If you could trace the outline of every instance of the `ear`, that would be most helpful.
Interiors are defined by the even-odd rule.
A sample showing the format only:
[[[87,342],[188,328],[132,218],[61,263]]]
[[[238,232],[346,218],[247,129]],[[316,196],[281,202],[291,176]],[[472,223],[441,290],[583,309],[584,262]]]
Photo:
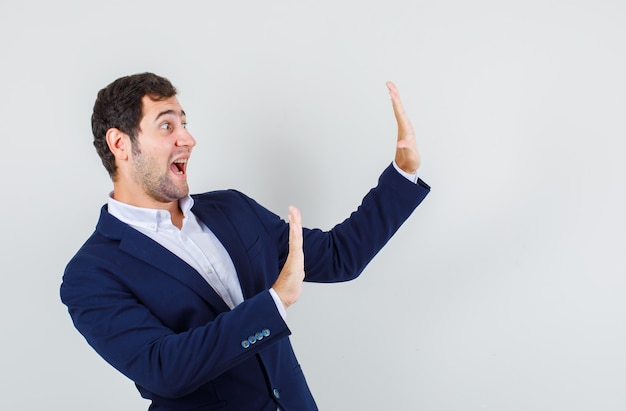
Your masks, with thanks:
[[[131,144],[129,136],[127,134],[116,128],[111,128],[107,130],[106,137],[107,144],[110,150],[113,154],[116,160],[121,160],[123,161],[128,159],[131,148]]]

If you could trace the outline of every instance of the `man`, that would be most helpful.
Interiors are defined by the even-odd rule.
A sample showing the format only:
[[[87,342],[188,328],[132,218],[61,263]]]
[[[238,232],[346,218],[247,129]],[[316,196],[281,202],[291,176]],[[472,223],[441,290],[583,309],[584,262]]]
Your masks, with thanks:
[[[118,79],[99,92],[92,115],[93,141],[114,186],[107,205],[103,206],[96,230],[67,265],[60,292],[77,329],[104,359],[135,382],[142,396],[152,401],[150,410],[317,410],[289,341],[289,330],[285,322],[287,308],[299,299],[303,280],[317,282],[339,282],[355,278],[429,192],[429,187],[415,176],[420,164],[414,133],[394,84],[388,83],[399,131],[395,161],[382,173],[378,185],[367,194],[358,210],[330,231],[302,229],[299,210],[291,206],[288,224],[238,191],[226,190],[188,196],[187,163],[196,142],[186,128],[186,116],[176,97],[176,90],[168,80],[147,72]]]

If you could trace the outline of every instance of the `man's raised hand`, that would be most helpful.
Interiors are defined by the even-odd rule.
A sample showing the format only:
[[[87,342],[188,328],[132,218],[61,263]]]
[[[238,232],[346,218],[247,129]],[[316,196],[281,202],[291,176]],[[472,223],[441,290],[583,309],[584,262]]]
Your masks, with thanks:
[[[398,128],[398,132],[395,161],[398,166],[404,171],[410,174],[414,174],[420,166],[421,161],[420,154],[417,148],[416,139],[413,127],[406,113],[400,97],[399,92],[395,84],[391,82],[386,82],[392,100],[392,104]]]

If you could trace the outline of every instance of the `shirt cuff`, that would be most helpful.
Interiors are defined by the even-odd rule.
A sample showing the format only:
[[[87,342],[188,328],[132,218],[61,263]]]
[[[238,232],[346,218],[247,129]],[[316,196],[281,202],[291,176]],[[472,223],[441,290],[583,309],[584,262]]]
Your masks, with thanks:
[[[286,317],[287,315],[286,310],[276,291],[272,288],[269,289],[270,294],[274,300],[276,306],[281,316],[286,323]]]
[[[392,164],[398,173],[399,173],[410,181],[414,182],[412,183],[417,183],[418,179],[418,177],[417,170],[415,173],[411,174],[406,172],[399,168],[399,167],[394,160]]]

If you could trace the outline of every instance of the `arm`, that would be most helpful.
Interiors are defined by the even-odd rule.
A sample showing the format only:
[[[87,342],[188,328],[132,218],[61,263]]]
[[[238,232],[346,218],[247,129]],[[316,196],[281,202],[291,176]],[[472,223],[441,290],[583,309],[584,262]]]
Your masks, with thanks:
[[[385,244],[428,193],[430,188],[423,181],[418,180],[416,185],[400,175],[390,166],[380,177],[379,184],[368,193],[359,207],[350,217],[327,232],[319,230],[304,229],[304,248],[306,281],[323,282],[334,282],[351,280],[360,274],[367,264]],[[395,162],[404,171],[411,174],[415,173],[420,165],[420,157],[413,128],[408,118],[396,87],[390,81],[387,85],[391,96],[392,105],[398,128]],[[267,231],[275,234],[274,241],[278,248],[283,262],[287,253],[285,233],[280,226],[285,224],[275,215],[266,210],[250,199],[245,197],[265,226]]]
[[[352,280],[357,277],[371,260],[376,255],[427,195],[431,188],[421,180],[414,184],[401,175],[390,165],[380,177],[378,185],[369,191],[358,208],[344,221],[326,232],[319,230],[304,230],[304,245],[306,281],[315,282],[336,282]]]
[[[312,262],[309,258],[306,265],[307,281],[325,282],[346,281],[357,277],[371,260],[386,243],[430,191],[430,187],[419,179],[415,185],[390,167],[380,177],[379,184],[368,193],[359,207],[350,217],[327,233],[312,231],[305,233],[305,255],[316,255]],[[392,82],[387,82],[397,126],[397,137],[395,163],[404,173],[415,174],[419,168],[421,162],[413,127],[406,113],[397,88]]]
[[[205,302],[199,294],[191,291],[187,285],[173,279],[162,271],[138,262],[126,253],[120,252],[114,244],[105,250],[99,245],[98,250],[82,249],[67,267],[61,290],[62,300],[68,307],[76,327],[96,351],[108,362],[142,387],[163,397],[174,398],[191,393],[212,379],[246,361],[255,361],[253,356],[285,339],[290,333],[267,290],[251,298],[232,310],[220,313]],[[272,334],[248,347],[242,347],[242,341],[264,329],[269,329]]]

